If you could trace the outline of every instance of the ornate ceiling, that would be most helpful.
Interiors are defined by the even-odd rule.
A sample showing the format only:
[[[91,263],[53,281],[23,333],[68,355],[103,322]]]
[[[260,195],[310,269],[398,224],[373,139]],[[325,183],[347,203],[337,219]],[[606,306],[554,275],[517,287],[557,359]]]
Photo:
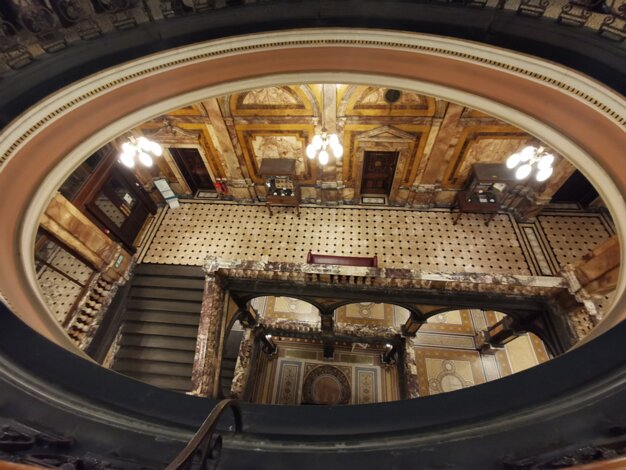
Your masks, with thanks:
[[[511,153],[536,140],[526,132],[484,113],[443,100],[407,92],[362,85],[305,84],[270,87],[205,100],[168,113],[142,125],[133,131],[153,138],[168,147],[197,147],[213,180],[226,183],[230,197],[236,200],[263,200],[265,196],[264,180],[258,172],[263,158],[286,158],[296,160],[296,172],[301,185],[303,201],[334,204],[360,202],[365,152],[393,152],[398,154],[393,180],[388,195],[389,204],[416,207],[451,206],[457,192],[467,184],[473,163],[482,162],[502,163]],[[305,157],[305,147],[322,127],[338,134],[344,147],[344,156],[323,166]],[[545,185],[528,183],[530,203],[545,204],[574,171],[574,167],[559,156],[554,177]],[[183,194],[191,192],[174,160],[166,151],[166,158],[159,163],[160,172],[168,177],[176,192]],[[152,175],[138,169],[140,179],[149,186]]]

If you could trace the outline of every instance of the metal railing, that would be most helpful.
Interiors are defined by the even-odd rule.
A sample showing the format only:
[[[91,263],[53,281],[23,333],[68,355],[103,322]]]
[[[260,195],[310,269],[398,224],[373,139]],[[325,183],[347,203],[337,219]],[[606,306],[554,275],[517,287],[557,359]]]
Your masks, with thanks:
[[[280,3],[276,0],[3,0],[0,4],[0,71],[21,68],[29,64],[39,55],[52,54],[80,41],[89,40],[114,31],[134,28],[144,23],[167,20],[183,16],[205,14],[209,11],[250,4],[263,4]],[[498,10],[514,11],[523,16],[551,20],[557,26],[590,28],[606,39],[621,42],[626,38],[626,0],[564,0],[560,1],[538,0],[413,0],[409,3],[447,5],[451,8],[492,8],[496,14]]]
[[[214,434],[220,418],[224,411],[228,408],[232,409],[235,426],[234,432],[239,434],[242,430],[242,416],[238,401],[233,399],[223,399],[214,408],[191,440],[183,450],[165,469],[170,470],[204,469],[208,470],[217,469],[221,453],[222,443],[222,435]]]

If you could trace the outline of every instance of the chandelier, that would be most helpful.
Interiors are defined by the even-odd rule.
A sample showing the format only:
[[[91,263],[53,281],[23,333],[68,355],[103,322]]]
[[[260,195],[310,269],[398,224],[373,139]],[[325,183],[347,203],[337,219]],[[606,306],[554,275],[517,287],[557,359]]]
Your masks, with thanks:
[[[332,154],[337,159],[342,157],[343,153],[343,148],[339,141],[337,134],[328,134],[327,130],[323,127],[321,135],[317,134],[313,137],[312,141],[306,148],[306,154],[309,159],[318,159],[321,165],[325,165],[328,163],[330,154]]]
[[[535,177],[536,181],[541,182],[545,181],[553,174],[553,169],[552,165],[555,159],[555,156],[545,151],[544,147],[527,146],[518,153],[515,153],[508,157],[506,164],[507,168],[511,169],[515,169],[515,176],[517,180],[522,180],[528,177],[532,172],[536,170]]]
[[[122,143],[122,151],[119,156],[120,162],[129,168],[133,168],[135,165],[135,158],[137,158],[141,164],[147,167],[151,167],[153,164],[153,158],[161,156],[163,152],[162,148],[159,144],[144,137],[140,137],[136,139],[134,137],[130,137],[128,142]]]
[[[306,156],[313,161],[316,157],[321,165],[326,165],[328,162],[331,154],[337,159],[341,158],[343,154],[343,148],[336,134],[328,134],[327,130],[324,124],[324,89],[325,87],[322,83],[321,88],[321,99],[322,107],[321,111],[322,129],[321,134],[316,134],[313,138],[311,142],[306,148]]]

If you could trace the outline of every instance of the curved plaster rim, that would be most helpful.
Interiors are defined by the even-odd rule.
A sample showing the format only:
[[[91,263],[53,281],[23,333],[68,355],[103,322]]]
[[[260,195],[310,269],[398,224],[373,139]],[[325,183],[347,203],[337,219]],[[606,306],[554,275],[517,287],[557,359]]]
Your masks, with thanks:
[[[598,188],[609,206],[618,226],[621,240],[626,230],[623,226],[626,212],[620,192],[599,164],[573,142],[540,121],[512,108],[488,99],[437,84],[376,74],[325,72],[306,73],[306,80],[303,80],[303,72],[293,74],[279,74],[238,81],[231,81],[226,84],[211,86],[153,104],[125,117],[113,124],[96,131],[73,150],[62,163],[55,168],[36,193],[21,224],[21,251],[31,255],[22,257],[22,268],[32,286],[36,279],[32,261],[32,245],[39,217],[45,208],[52,192],[84,157],[120,133],[164,112],[206,98],[251,88],[288,83],[308,82],[353,83],[391,86],[443,98],[473,107],[512,123],[541,139],[560,153],[568,156]],[[278,36],[287,41],[292,33],[274,33],[274,34],[240,38],[241,44],[234,40],[221,40],[216,42],[233,48],[233,44],[246,48],[260,38],[266,43],[274,41]],[[503,53],[500,49],[444,38],[440,38],[445,44],[452,42],[463,50],[474,47],[493,55]],[[55,95],[52,99],[66,99],[81,91],[80,86],[85,84],[80,82],[76,86],[72,85],[63,91],[64,98]],[[624,105],[611,90],[604,90],[614,109],[624,109]],[[159,62],[168,57],[169,53],[163,53],[138,61],[141,66],[149,65],[151,60]],[[103,72],[103,76],[115,73],[132,73],[132,67],[124,66]],[[39,106],[27,112],[20,120],[22,124],[32,122],[32,112],[42,111]],[[314,31],[315,40],[320,40],[320,34],[330,34],[333,41],[337,41],[336,29],[331,32]],[[620,276],[619,291],[620,297],[624,290],[624,278]],[[301,31],[296,35],[300,43],[308,36]],[[398,33],[380,33],[385,37],[391,36],[398,41]],[[47,100],[41,105],[49,110],[54,105]],[[404,39],[414,40],[421,35],[403,35]],[[90,77],[88,86],[92,86],[99,77]],[[175,56],[188,48],[182,48],[172,51]],[[350,30],[351,41],[360,35]],[[190,46],[194,52],[206,46]],[[535,69],[541,65],[537,59],[533,59]],[[567,76],[576,76],[575,72],[565,70]],[[373,31],[366,32],[368,40],[372,39]],[[523,64],[529,61],[529,57],[521,56]],[[547,63],[549,69],[554,70],[557,66]],[[594,88],[601,87],[598,83],[591,81]],[[428,36],[429,41],[436,41],[436,37]],[[292,45],[281,49],[298,48]],[[41,298],[37,296],[40,303],[46,308]],[[518,56],[508,53],[510,59]],[[583,82],[586,77],[578,76]],[[208,43],[213,47],[217,43]]]

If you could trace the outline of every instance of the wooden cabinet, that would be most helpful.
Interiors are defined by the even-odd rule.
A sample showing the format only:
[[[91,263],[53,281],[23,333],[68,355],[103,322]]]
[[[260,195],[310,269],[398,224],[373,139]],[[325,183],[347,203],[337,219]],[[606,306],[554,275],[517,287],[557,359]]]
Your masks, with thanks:
[[[299,217],[300,188],[295,177],[295,160],[287,159],[263,159],[261,163],[260,173],[265,180],[267,194],[266,199],[266,204],[271,217],[272,213],[272,206],[287,206],[296,208],[297,216]]]

